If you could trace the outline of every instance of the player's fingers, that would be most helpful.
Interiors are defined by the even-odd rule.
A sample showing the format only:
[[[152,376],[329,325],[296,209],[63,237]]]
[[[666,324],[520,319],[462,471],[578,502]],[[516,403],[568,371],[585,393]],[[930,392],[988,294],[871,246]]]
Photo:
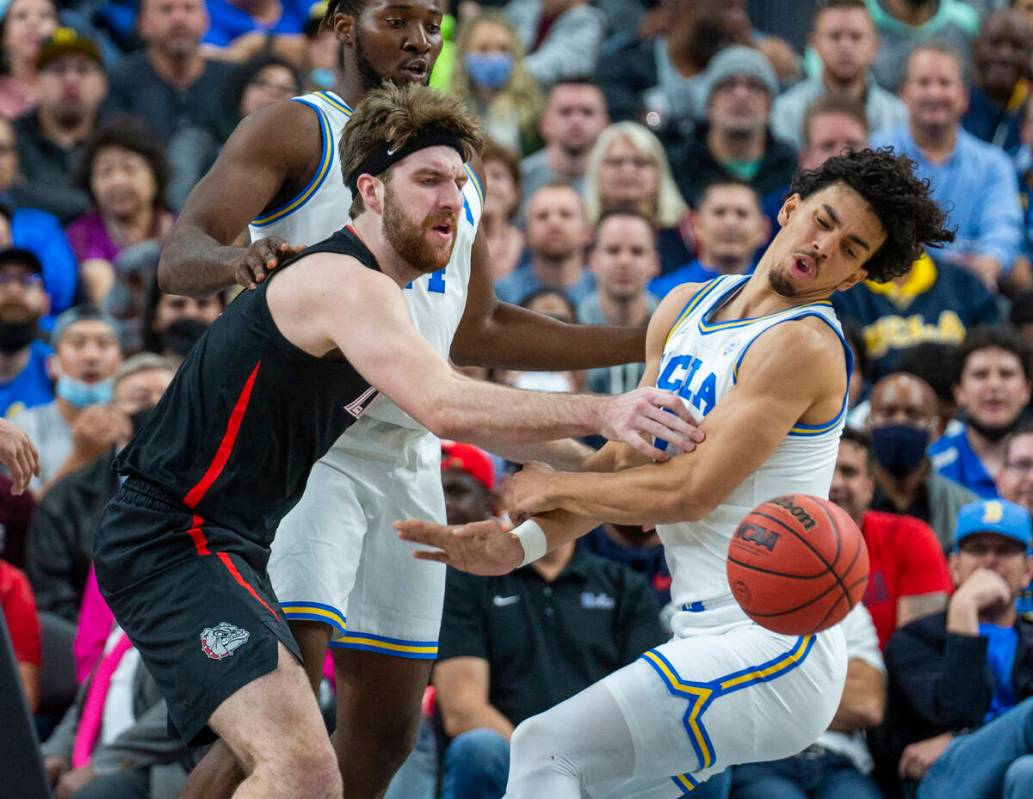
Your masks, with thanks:
[[[705,434],[690,420],[686,421],[683,417],[671,409],[652,406],[646,410],[645,415],[657,422],[677,437],[679,446],[688,451],[695,448],[695,444],[703,440]],[[679,400],[678,405],[684,413],[688,413]],[[675,443],[670,436],[662,436]]]
[[[663,451],[651,445],[637,434],[624,440],[628,444],[633,448],[647,457],[654,460],[666,460],[669,456]]]
[[[398,533],[400,539],[415,543],[428,545],[443,548],[451,536],[451,531],[446,527],[422,520],[405,520],[396,522],[394,526]]]
[[[5,459],[5,464],[10,472],[12,485],[11,490],[11,495],[21,495],[29,483],[30,477],[30,473],[16,451],[13,456]]]
[[[474,538],[480,535],[491,533],[497,524],[491,520],[476,522],[467,524],[454,528],[450,531],[450,535],[455,538],[467,539]]]
[[[442,563],[448,565],[453,565],[448,553],[440,551],[426,550],[414,550],[413,555],[415,559]]]
[[[693,439],[698,442],[703,440],[705,436],[698,428],[689,410],[679,396],[667,391],[657,390],[651,390],[651,403],[655,406],[661,407],[666,409],[686,423],[686,429],[691,430]]]

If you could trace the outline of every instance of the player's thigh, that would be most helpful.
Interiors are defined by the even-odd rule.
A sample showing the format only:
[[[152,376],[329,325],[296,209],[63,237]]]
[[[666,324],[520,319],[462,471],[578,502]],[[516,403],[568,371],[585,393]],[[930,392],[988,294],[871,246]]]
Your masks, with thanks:
[[[407,729],[418,720],[422,700],[434,661],[397,657],[381,653],[351,649],[333,649],[337,689],[339,726],[348,721],[362,723],[356,729],[397,725]]]
[[[750,623],[717,635],[701,635],[673,640],[645,654],[640,660],[604,679],[621,708],[635,739],[636,775],[692,774],[702,780],[737,763],[773,760],[794,755],[815,741],[833,717],[845,677],[846,657],[841,631],[801,638],[774,635]]]
[[[316,757],[332,755],[320,713],[304,672],[297,660],[282,644],[277,644],[278,662],[275,669],[243,686],[223,701],[210,717],[209,725],[249,770],[261,761],[280,760],[283,756],[294,757],[308,750]]]
[[[428,435],[401,455],[390,477],[378,487],[380,498],[376,514],[369,519],[369,531],[364,542],[360,564],[347,605],[347,633],[331,642],[333,648],[384,653],[395,657],[432,661],[436,656],[444,593],[445,569],[441,564],[416,560],[412,554],[415,545],[400,539],[392,524],[411,517],[444,522],[444,502],[440,477],[440,443]]]
[[[347,598],[354,584],[368,527],[368,516],[375,502],[368,497],[367,484],[387,469],[376,462],[365,463],[339,450],[333,450],[313,466],[302,499],[281,521],[272,545],[268,569],[273,586],[287,620],[317,622],[329,626],[334,637],[345,632]]]

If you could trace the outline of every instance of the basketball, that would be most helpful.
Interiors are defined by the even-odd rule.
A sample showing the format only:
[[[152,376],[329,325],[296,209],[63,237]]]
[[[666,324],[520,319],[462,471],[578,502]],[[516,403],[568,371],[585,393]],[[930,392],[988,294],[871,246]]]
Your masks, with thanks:
[[[727,563],[727,577],[734,596],[745,613],[758,624],[779,634],[800,635],[816,633],[840,622],[861,599],[867,583],[869,564],[867,549],[860,531],[848,514],[834,503],[815,496],[799,494],[777,497],[760,505],[743,518],[730,542]]]

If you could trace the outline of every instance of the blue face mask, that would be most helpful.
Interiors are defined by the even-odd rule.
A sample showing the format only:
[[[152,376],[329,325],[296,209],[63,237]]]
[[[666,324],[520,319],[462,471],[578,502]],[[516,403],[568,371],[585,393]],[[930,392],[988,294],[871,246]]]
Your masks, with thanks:
[[[929,434],[928,430],[904,424],[890,424],[876,427],[871,430],[873,451],[876,461],[892,475],[899,478],[913,472],[921,463],[925,457],[929,441]]]
[[[467,54],[464,59],[467,74],[473,84],[480,88],[494,90],[504,87],[508,82],[512,72],[514,62],[513,55],[506,53],[497,53],[495,54]]]
[[[58,379],[56,387],[56,395],[67,402],[75,408],[80,409],[91,405],[109,403],[113,395],[113,379],[90,383],[63,376]]]

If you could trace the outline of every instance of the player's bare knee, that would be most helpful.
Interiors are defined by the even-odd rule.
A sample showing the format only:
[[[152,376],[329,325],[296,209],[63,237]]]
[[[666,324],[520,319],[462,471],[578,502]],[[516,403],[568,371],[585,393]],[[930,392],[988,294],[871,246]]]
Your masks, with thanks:
[[[329,743],[329,739],[325,738],[321,740],[297,741],[285,748],[273,759],[266,763],[267,771],[273,779],[284,785],[288,784],[292,786],[291,795],[300,799],[340,799],[343,789],[337,759]],[[263,767],[259,766],[256,773]]]

